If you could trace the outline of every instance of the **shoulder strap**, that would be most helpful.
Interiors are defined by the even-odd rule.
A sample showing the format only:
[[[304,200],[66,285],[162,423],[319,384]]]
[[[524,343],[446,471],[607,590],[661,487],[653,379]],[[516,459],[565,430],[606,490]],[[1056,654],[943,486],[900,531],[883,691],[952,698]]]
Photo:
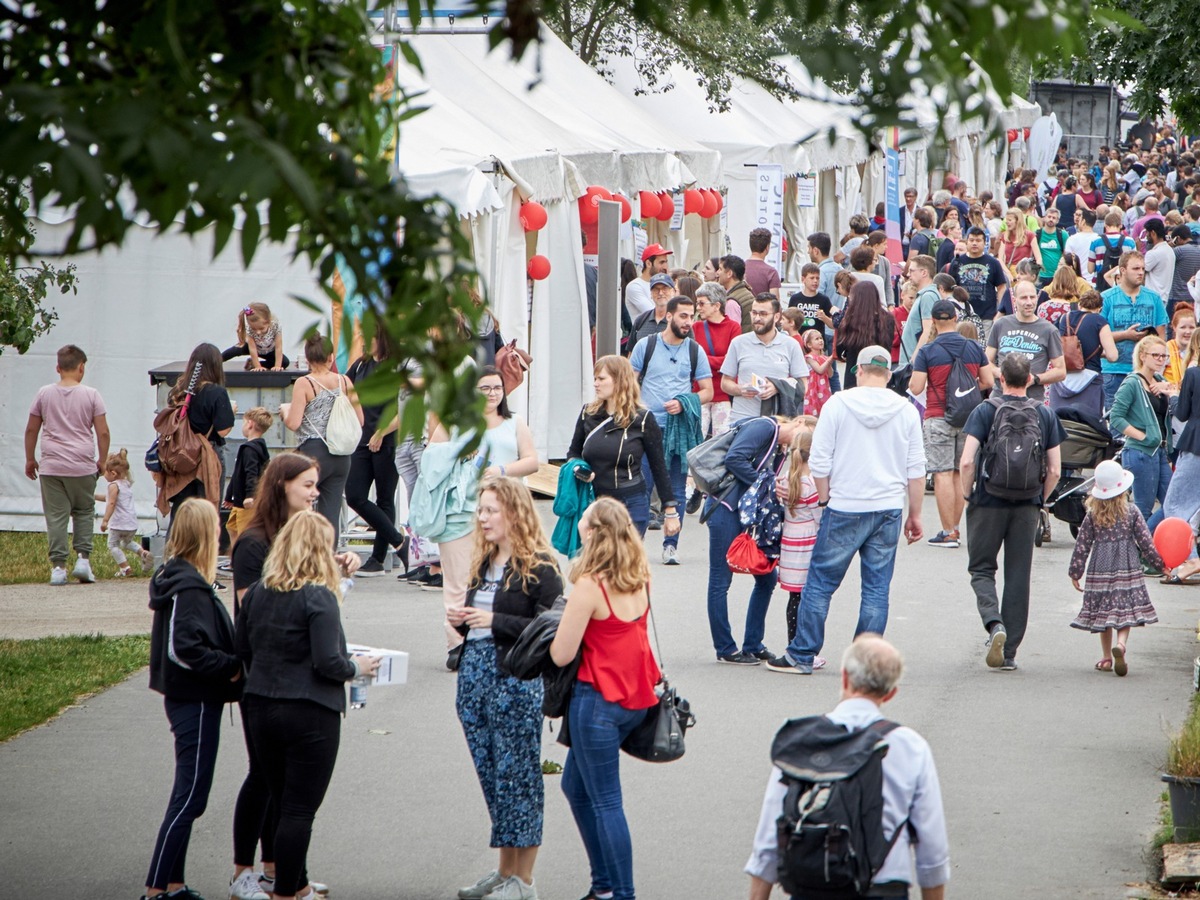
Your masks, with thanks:
[[[644,352],[642,365],[637,379],[639,387],[642,385],[648,370],[648,366],[658,342],[658,333],[648,336],[646,348]]]
[[[693,339],[689,338],[689,347],[691,370],[691,378],[689,386],[696,381],[699,352],[699,344]]]
[[[615,612],[612,607],[607,591],[602,581],[597,580],[597,584],[601,591],[611,616],[615,616]]]

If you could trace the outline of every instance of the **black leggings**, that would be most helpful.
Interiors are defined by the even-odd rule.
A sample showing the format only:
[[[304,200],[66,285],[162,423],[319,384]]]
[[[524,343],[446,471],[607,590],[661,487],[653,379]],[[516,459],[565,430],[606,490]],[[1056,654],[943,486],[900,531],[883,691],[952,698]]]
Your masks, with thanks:
[[[315,509],[330,522],[334,530],[334,548],[339,547],[340,535],[340,514],[350,467],[350,457],[330,454],[324,441],[319,438],[311,438],[306,440],[296,448],[298,452],[315,460],[319,467],[320,474],[317,486],[319,493]]]
[[[394,443],[385,441],[380,450],[375,453],[365,446],[358,447],[351,456],[349,473],[345,486],[346,503],[376,532],[371,558],[382,564],[389,546],[398,547],[403,541],[403,535],[395,526],[395,495],[399,479],[394,459],[395,451]],[[376,491],[376,501],[369,500],[369,490],[373,483]]]
[[[243,356],[249,356],[249,350],[247,344],[241,344],[227,349],[222,352],[222,360],[226,361]],[[274,363],[275,348],[273,348],[264,355],[260,354],[259,357],[260,364],[267,368],[272,368]],[[290,367],[291,362],[286,355],[281,355],[281,366],[285,369]]]
[[[795,638],[797,627],[798,609],[801,599],[801,592],[789,592],[789,597],[786,609],[787,637],[789,645]]]
[[[262,767],[272,799],[278,809],[278,822],[275,837],[276,876],[275,893],[280,896],[292,897],[307,884],[306,856],[310,841],[313,821],[326,793],[335,765],[340,739],[340,717],[338,712],[310,701],[272,699],[248,694],[244,699],[255,753]]]
[[[234,866],[254,867],[256,846],[261,842],[261,858],[264,863],[274,863],[274,843],[278,812],[271,800],[270,791],[261,765],[256,756],[251,736],[251,730],[245,702],[240,705],[244,737],[248,752],[249,768],[235,804],[233,826]]]

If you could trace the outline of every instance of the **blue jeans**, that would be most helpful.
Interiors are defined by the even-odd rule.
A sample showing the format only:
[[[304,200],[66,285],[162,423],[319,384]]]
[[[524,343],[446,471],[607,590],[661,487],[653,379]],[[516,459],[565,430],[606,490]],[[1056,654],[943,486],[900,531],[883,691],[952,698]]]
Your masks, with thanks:
[[[1163,511],[1154,512],[1156,502],[1164,503],[1171,480],[1172,473],[1165,449],[1161,449],[1149,454],[1127,445],[1122,454],[1123,465],[1134,474],[1133,495],[1134,503],[1142,514],[1151,532],[1164,517]]]
[[[613,892],[614,900],[634,899],[632,843],[624,811],[619,774],[620,744],[644,719],[647,710],[629,710],[608,701],[588,682],[576,682],[569,709],[571,742],[562,777],[562,788],[573,814],[589,859],[592,890],[596,893]]]
[[[682,512],[687,496],[686,488],[687,470],[678,457],[673,457],[667,464],[669,478],[672,486],[673,498],[676,504],[676,512],[680,514],[679,522],[682,530],[683,518]],[[655,485],[647,456],[643,456],[642,463],[642,471],[646,486],[645,494],[648,502]],[[674,536],[663,538],[663,546],[678,546],[681,531]],[[660,497],[661,503],[666,503],[669,498]]]
[[[634,488],[611,493],[597,491],[595,496],[611,496],[626,506],[632,521],[640,536],[644,537],[649,523],[650,506],[648,493],[640,485]]]
[[[808,576],[800,603],[796,635],[787,649],[786,656],[795,664],[811,665],[814,657],[823,647],[825,622],[833,593],[840,585],[856,552],[860,555],[861,587],[860,612],[855,635],[867,632],[883,634],[887,624],[890,586],[901,527],[902,510],[893,510],[853,513],[826,508],[821,518]]]
[[[1104,373],[1102,376],[1104,392],[1104,411],[1107,413],[1112,407],[1118,389],[1129,373]]]
[[[1195,528],[1195,520],[1200,512],[1200,455],[1184,451],[1180,453],[1176,461],[1174,474],[1163,502],[1162,513],[1164,517],[1177,517],[1186,520]],[[1194,544],[1189,554],[1189,559],[1194,559],[1198,556]]]
[[[734,539],[743,530],[736,512],[710,498],[707,503],[716,506],[707,521],[709,532],[709,572],[707,606],[710,630],[717,657],[731,655],[737,652],[737,645],[731,633],[728,615],[728,594],[733,575],[727,561],[728,550]],[[769,604],[777,583],[777,572],[754,577],[755,584],[748,605],[744,633],[743,650],[749,653],[761,652],[764,648],[765,620]]]

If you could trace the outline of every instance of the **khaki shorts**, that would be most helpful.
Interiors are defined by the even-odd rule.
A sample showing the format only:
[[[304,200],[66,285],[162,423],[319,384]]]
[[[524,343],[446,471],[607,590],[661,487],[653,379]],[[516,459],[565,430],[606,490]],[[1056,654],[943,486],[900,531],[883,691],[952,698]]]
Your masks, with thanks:
[[[966,436],[961,429],[948,424],[943,417],[924,419],[923,426],[924,443],[926,458],[926,469],[928,473],[951,471],[958,471]]]

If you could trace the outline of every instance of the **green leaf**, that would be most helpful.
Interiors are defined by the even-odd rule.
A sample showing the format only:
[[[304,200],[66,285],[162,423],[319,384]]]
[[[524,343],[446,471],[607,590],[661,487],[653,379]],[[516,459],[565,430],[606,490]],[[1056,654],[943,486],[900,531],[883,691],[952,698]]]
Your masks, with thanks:
[[[258,210],[254,204],[246,204],[243,208],[245,216],[241,237],[241,248],[244,267],[249,267],[257,248],[261,227]]]

